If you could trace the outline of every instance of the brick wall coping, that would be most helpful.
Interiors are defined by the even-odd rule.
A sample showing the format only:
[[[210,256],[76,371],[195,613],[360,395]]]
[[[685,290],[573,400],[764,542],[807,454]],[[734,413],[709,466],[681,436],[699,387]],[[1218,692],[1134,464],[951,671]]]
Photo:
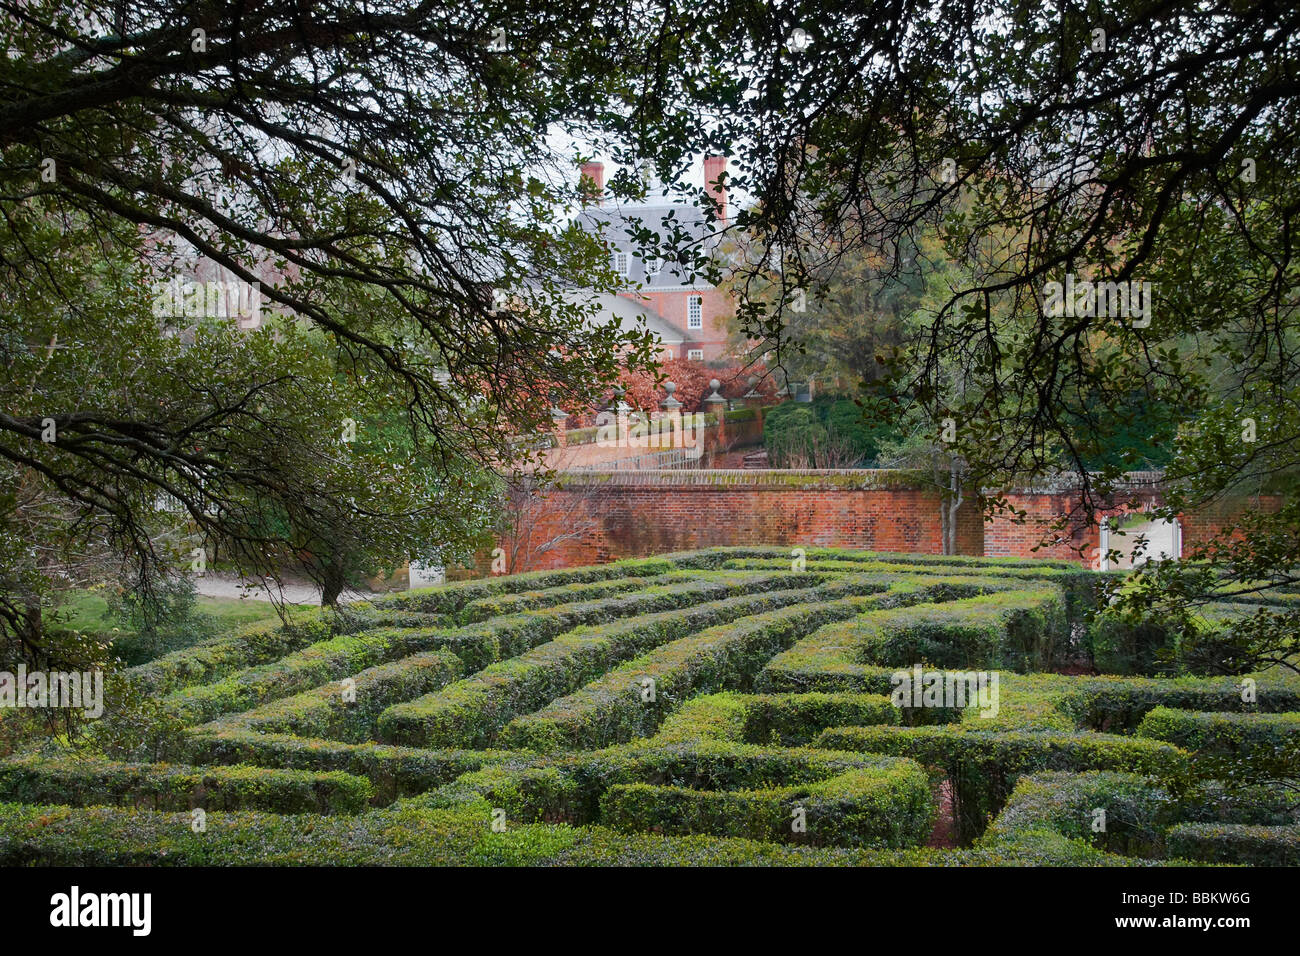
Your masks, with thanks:
[[[847,489],[905,490],[927,487],[920,473],[894,469],[677,469],[673,470],[656,470],[562,473],[556,477],[560,485],[597,485],[609,487],[743,487],[812,490],[825,489]]]
[[[556,484],[562,486],[641,487],[647,488],[729,487],[812,490],[939,490],[927,471],[900,469],[675,469],[671,470],[606,471],[563,472],[556,475]],[[1024,493],[1058,493],[1078,487],[1077,475],[1063,475],[1035,486],[1009,490]],[[1116,488],[1156,490],[1162,477],[1161,472],[1131,472]]]

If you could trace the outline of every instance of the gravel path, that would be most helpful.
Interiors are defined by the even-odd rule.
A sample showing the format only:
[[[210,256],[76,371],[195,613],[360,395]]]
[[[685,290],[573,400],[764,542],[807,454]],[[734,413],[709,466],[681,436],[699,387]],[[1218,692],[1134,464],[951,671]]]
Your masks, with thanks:
[[[234,576],[210,572],[194,578],[198,594],[211,597],[237,598],[270,602],[273,593],[255,582],[241,580]],[[279,590],[287,604],[301,605],[320,605],[320,589],[311,583],[285,581]],[[374,596],[366,592],[346,591],[340,596],[339,603],[348,603]]]

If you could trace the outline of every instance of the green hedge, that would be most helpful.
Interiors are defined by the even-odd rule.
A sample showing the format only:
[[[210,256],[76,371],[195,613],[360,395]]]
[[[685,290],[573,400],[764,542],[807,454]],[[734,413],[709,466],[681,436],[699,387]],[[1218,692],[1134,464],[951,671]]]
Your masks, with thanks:
[[[758,683],[759,689],[777,691],[849,691],[887,694],[891,688],[891,674],[920,662],[933,669],[1027,670],[1030,666],[1045,667],[1062,660],[1068,653],[1068,633],[1059,588],[1037,588],[989,593],[939,604],[919,604],[870,612],[852,620],[825,626],[766,664]]]
[[[850,597],[814,605],[800,604],[711,628],[660,647],[605,674],[576,693],[560,699],[535,712],[515,719],[501,731],[500,744],[511,749],[551,750],[596,748],[652,734],[667,715],[692,694],[746,686],[771,656],[787,647],[813,627],[862,612],[877,599],[870,597]],[[653,681],[654,701],[644,700],[647,681]],[[864,580],[863,587],[876,586]]]
[[[1103,612],[1096,615],[1087,631],[1087,648],[1096,668],[1103,673],[1126,675],[1176,674],[1194,672],[1210,659],[1222,666],[1240,658],[1231,643],[1232,624],[1257,609],[1243,605],[1211,604],[1186,622],[1187,632],[1177,617],[1167,619],[1151,617],[1133,620],[1112,612]]]
[[[1020,775],[1052,770],[1084,771],[1089,770],[1132,771],[1148,774],[1182,771],[1186,765],[1186,754],[1173,745],[1146,739],[1090,733],[1011,732],[991,733],[950,726],[909,728],[881,726],[831,728],[820,735],[812,745],[837,750],[866,752],[908,757],[942,770],[952,783],[958,836],[964,843],[977,837],[1006,803]]]
[[[1050,830],[1072,839],[1084,840],[1098,848],[1126,855],[1159,858],[1164,855],[1165,816],[1170,805],[1169,795],[1148,779],[1139,775],[1107,772],[1061,773],[1054,772],[1022,777],[1012,793],[1005,808],[992,823],[982,839],[983,843],[993,843],[1010,837]],[[1098,810],[1104,811],[1104,829],[1098,829]]]
[[[1300,828],[1295,825],[1265,825],[1218,820],[1210,822],[1187,821],[1186,816],[1205,812],[1208,807],[1173,800],[1155,781],[1135,774],[1103,773],[1047,773],[1021,778],[1005,808],[980,842],[988,846],[1050,832],[1114,852],[1160,859],[1263,865],[1295,865],[1300,862]],[[1256,815],[1291,814],[1275,790],[1256,794],[1268,807],[1254,807],[1238,793],[1236,806],[1227,810],[1229,818]],[[1096,829],[1096,810],[1105,809],[1104,830]],[[1210,812],[1224,814],[1221,807]]]
[[[365,810],[375,790],[367,779],[341,772],[311,772],[244,766],[197,767],[162,764],[128,764],[96,759],[25,757],[0,762],[0,800],[75,806],[106,805],[163,810],[202,808],[206,810],[256,809],[282,813],[355,814]]]
[[[1261,753],[1272,755],[1300,737],[1300,713],[1244,713],[1191,711],[1157,707],[1145,715],[1137,730],[1139,736],[1170,742],[1191,751],[1246,757]]]
[[[693,604],[700,599],[776,587],[781,576],[742,578],[735,576],[649,587],[638,592],[520,612],[454,628],[410,631],[383,630],[333,638],[307,647],[271,663],[245,669],[218,682],[177,692],[168,699],[169,706],[183,719],[196,723],[227,713],[245,710],[355,673],[361,669],[422,652],[447,649],[459,656],[469,670],[476,670],[503,656],[513,656],[576,626]]]
[[[574,602],[596,600],[618,594],[692,580],[699,580],[699,575],[685,571],[675,571],[670,573],[648,577],[625,577],[573,582],[547,588],[489,595],[470,602],[452,616],[460,624],[478,623],[492,618]]]
[[[504,810],[510,820],[528,823],[544,820],[586,825],[611,822],[622,828],[665,827],[667,817],[651,819],[637,814],[680,814],[674,832],[686,832],[705,815],[718,820],[724,835],[761,835],[765,839],[839,840],[847,845],[883,845],[888,840],[920,841],[929,833],[933,811],[928,778],[918,764],[911,761],[808,749],[766,748],[715,742],[693,742],[647,746],[618,747],[589,753],[513,758],[466,775],[448,786],[404,804],[428,809],[451,807],[481,800]],[[805,799],[809,835],[799,836],[789,828],[793,806],[782,801]],[[820,835],[811,835],[814,804],[823,827]],[[729,806],[739,814],[730,825],[720,822]],[[876,782],[869,781],[857,772],[879,775]],[[659,810],[653,791],[662,788]],[[647,785],[614,793],[616,787]]]
[[[415,746],[487,747],[493,744],[500,729],[514,717],[532,711],[600,676],[615,664],[704,628],[810,599],[808,591],[797,589],[820,581],[818,575],[794,575],[756,580],[792,585],[795,589],[743,595],[605,625],[580,627],[514,658],[493,664],[473,676],[427,696],[392,706],[379,720],[379,736],[381,740]]]
[[[288,624],[256,624],[235,634],[221,637],[169,654],[127,671],[140,685],[146,687],[157,697],[182,688],[216,680],[239,669],[276,660],[305,646],[328,639],[335,634],[336,621],[324,611],[313,611]]]
[[[247,763],[265,767],[319,771],[337,770],[370,779],[376,790],[375,803],[386,804],[398,798],[421,794],[451,782],[461,775],[504,760],[512,755],[504,752],[418,749],[371,743],[357,744],[280,734],[258,733],[237,727],[209,727],[200,732],[191,732],[187,740],[188,760],[205,764],[230,764]]]
[[[645,784],[616,784],[602,796],[600,820],[605,825],[627,831],[651,830],[668,834],[704,834],[828,846],[897,847],[915,846],[926,839],[933,825],[934,809],[927,778],[920,766],[911,761],[884,760],[873,766],[853,769],[818,782],[740,791],[703,791],[680,787]],[[796,831],[795,813],[802,815]]]
[[[572,584],[623,578],[647,578],[668,574],[676,570],[674,562],[662,557],[619,560],[605,565],[531,572],[477,579],[412,590],[388,596],[374,602],[377,607],[452,614],[460,611],[472,602],[485,598],[524,591],[549,589]]]
[[[416,655],[361,671],[351,678],[354,683],[348,689],[341,680],[295,696],[278,700],[241,714],[234,721],[255,732],[283,733],[309,737],[320,737],[355,743],[366,742],[373,737],[381,714],[393,704],[446,686],[462,674],[462,661],[449,651],[441,650]]]
[[[305,647],[274,662],[246,668],[214,683],[182,689],[166,698],[167,708],[187,723],[201,723],[229,713],[243,711],[283,697],[307,691],[329,681],[338,680],[369,667],[429,650],[445,642],[448,630],[444,628],[423,629],[384,629],[334,637]]]
[[[624,560],[603,566],[538,572],[456,583],[387,596],[372,603],[353,605],[340,615],[324,609],[297,612],[294,620],[286,624],[261,624],[163,656],[128,672],[158,696],[228,676],[239,670],[275,661],[285,655],[335,636],[382,626],[385,620],[393,625],[416,623],[423,627],[438,626],[434,619],[411,619],[410,613],[455,614],[476,600],[521,591],[560,587],[570,584],[621,578],[642,578],[671,573],[676,567],[668,560],[651,558]]]
[[[1300,693],[1286,684],[1261,681],[1256,686],[1256,702],[1243,702],[1243,686],[1240,678],[1176,678],[1166,679],[1109,677],[1105,678],[1081,678],[1070,681],[1056,701],[1056,706],[1085,728],[1114,732],[1131,732],[1137,728],[1147,713],[1159,706],[1196,711],[1256,711],[1274,713],[1300,710]]]
[[[850,725],[886,725],[899,723],[900,713],[887,696],[858,694],[827,694],[823,693],[752,695],[720,693],[694,698],[666,719],[655,739],[655,743],[699,740],[725,740],[763,745],[798,746],[806,744],[826,728]]]
[[[1300,825],[1272,826],[1191,823],[1176,825],[1169,830],[1166,836],[1167,853],[1174,857],[1216,864],[1243,864],[1267,866],[1300,866]]]
[[[1047,831],[1031,840],[1005,841],[993,847],[956,851],[928,849],[872,850],[809,847],[741,839],[625,833],[597,825],[583,828],[511,824],[504,833],[493,832],[489,825],[491,806],[481,803],[440,811],[409,809],[379,811],[348,818],[285,816],[247,812],[209,814],[207,833],[191,833],[188,815],[99,808],[83,809],[0,804],[0,866],[45,865],[82,866],[606,866],[787,866],[1133,865],[1135,861],[1101,852]]]

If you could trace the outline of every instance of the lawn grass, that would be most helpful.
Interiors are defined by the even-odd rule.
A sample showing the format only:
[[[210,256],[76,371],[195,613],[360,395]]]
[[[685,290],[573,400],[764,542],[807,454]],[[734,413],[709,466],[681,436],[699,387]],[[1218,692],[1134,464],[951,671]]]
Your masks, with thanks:
[[[115,626],[107,614],[108,604],[100,589],[70,589],[64,593],[65,600],[59,607],[60,626],[86,633],[109,633]],[[215,618],[221,630],[230,630],[243,625],[270,620],[278,616],[271,602],[243,598],[209,597],[200,595],[195,598],[195,611]]]

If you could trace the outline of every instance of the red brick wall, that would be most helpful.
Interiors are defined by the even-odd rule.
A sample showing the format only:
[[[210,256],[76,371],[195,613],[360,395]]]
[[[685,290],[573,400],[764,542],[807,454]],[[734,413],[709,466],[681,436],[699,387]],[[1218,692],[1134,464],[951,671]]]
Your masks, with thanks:
[[[513,571],[574,566],[709,546],[773,545],[795,547],[834,547],[941,554],[939,491],[904,484],[896,472],[808,472],[695,470],[567,476],[564,486],[548,491],[526,519],[527,541],[502,541]],[[1049,558],[1091,563],[1101,542],[1097,525],[1073,519],[1053,534],[1052,524],[1077,504],[1077,492],[1066,489],[1040,492],[1022,491],[1006,494],[1007,503],[1027,514],[1023,524],[1002,516],[986,523],[971,496],[960,507],[957,548],[960,554]],[[1278,497],[1227,502],[1204,512],[1182,516],[1184,551],[1233,526],[1244,508],[1277,508]],[[1102,514],[1144,510],[1162,502],[1158,492],[1148,487],[1119,494]]]
[[[596,480],[571,476],[564,487],[549,491],[527,523],[530,540],[525,548],[502,544],[519,558],[513,571],[561,567],[717,545],[777,545],[793,547],[844,547],[885,551],[941,553],[939,493],[933,490],[864,487],[870,473],[796,476],[776,471],[688,471],[628,473],[598,476]],[[958,550],[965,554],[983,554],[983,523],[970,499],[959,509]]]
[[[677,358],[687,359],[690,349],[702,349],[704,362],[727,357],[727,322],[735,311],[734,303],[726,293],[713,288],[656,291],[648,289],[630,293],[627,297],[639,299],[683,331],[685,339]],[[702,329],[693,330],[688,327],[688,296],[697,295],[702,299]]]
[[[1097,523],[1087,523],[1077,511],[1078,493],[1072,490],[1047,492],[1013,492],[1003,496],[1012,509],[1025,512],[1025,521],[1019,524],[1008,515],[996,517],[986,524],[984,535],[985,554],[989,556],[1028,556],[1091,562],[1100,549],[1100,530]],[[1275,511],[1281,504],[1281,496],[1266,495],[1225,500],[1195,512],[1180,514],[1177,519],[1181,529],[1183,554],[1209,541],[1222,532],[1235,529],[1243,512],[1250,510]],[[1099,516],[1111,516],[1163,506],[1164,498],[1157,489],[1139,487],[1114,494],[1099,512]],[[1063,515],[1067,519],[1063,525],[1058,523]]]

